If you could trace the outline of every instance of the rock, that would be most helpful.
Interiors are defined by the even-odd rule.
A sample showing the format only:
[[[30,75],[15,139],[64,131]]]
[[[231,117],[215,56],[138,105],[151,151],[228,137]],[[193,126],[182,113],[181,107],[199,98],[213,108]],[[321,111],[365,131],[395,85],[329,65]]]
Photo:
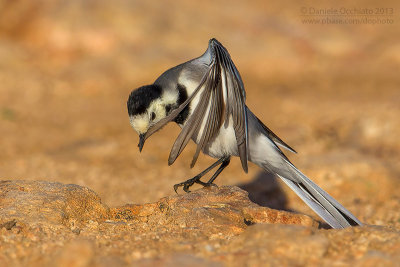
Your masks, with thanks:
[[[84,222],[89,220],[100,221],[108,218],[109,209],[106,205],[102,204],[97,194],[88,188],[76,185],[66,185],[54,182],[36,181],[0,181],[0,221],[7,221],[14,220],[28,224],[32,226],[39,224],[44,225],[64,225],[73,228]]]
[[[99,261],[93,251],[96,246],[107,247],[114,243],[104,237],[110,235],[125,239],[128,233],[135,242],[148,239],[150,235],[152,240],[169,240],[176,248],[176,243],[182,242],[184,250],[198,243],[211,252],[216,248],[204,242],[211,240],[217,241],[225,238],[232,237],[241,233],[251,225],[259,223],[295,224],[316,227],[318,224],[308,216],[304,215],[274,210],[260,206],[250,201],[247,192],[237,187],[228,186],[204,188],[188,194],[176,195],[165,197],[154,203],[142,204],[131,204],[110,209],[107,205],[103,204],[97,194],[88,188],[75,185],[65,185],[60,183],[40,181],[1,181],[0,186],[0,225],[7,238],[22,238],[40,243],[44,240],[48,240],[43,246],[54,251],[54,259],[58,266],[86,266]],[[145,259],[151,259],[158,255],[158,243],[144,242],[155,249],[140,250],[133,253],[130,260]],[[173,257],[166,261],[144,261],[143,264],[159,262],[166,266],[171,266],[179,262],[201,265],[203,261],[196,258],[181,256],[177,258]],[[114,264],[118,263],[117,259],[103,255],[105,259]],[[15,247],[11,246],[4,251],[18,254]],[[76,240],[74,236],[85,238],[85,240]],[[49,263],[49,259],[43,259],[44,263]],[[18,235],[10,237],[10,232]],[[57,237],[61,232],[63,237]],[[99,236],[98,231],[104,233]],[[61,245],[62,249],[57,248]]]
[[[394,262],[399,262],[400,234],[398,230],[389,227],[367,226],[335,230],[318,229],[316,221],[305,215],[265,208],[250,201],[247,192],[234,186],[213,187],[200,189],[189,194],[175,195],[165,197],[154,203],[142,204],[130,204],[120,207],[108,208],[92,190],[81,186],[39,181],[2,181],[0,185],[0,240],[2,248],[0,252],[0,265],[7,266],[26,264],[33,266],[192,266],[209,266],[312,265],[330,265],[335,261],[340,265],[373,266],[381,264],[390,265]]]
[[[140,205],[128,205],[112,209],[113,219],[129,221],[142,220],[144,217],[148,223],[157,225],[162,222],[183,228],[195,228],[200,229],[209,233],[222,233],[225,235],[234,235],[240,233],[248,226],[256,223],[283,224],[296,224],[306,226],[319,226],[310,216],[275,210],[260,206],[250,201],[247,192],[237,187],[227,186],[218,187],[212,186],[213,187],[200,189],[189,194],[175,195],[163,198],[155,203]]]
[[[307,226],[317,226],[316,222],[308,216],[275,210],[260,206],[250,201],[247,192],[236,187],[224,186],[220,188],[215,186],[198,190],[189,194],[175,195],[163,198],[157,202],[141,205],[130,205],[109,209],[94,192],[87,188],[76,185],[66,185],[59,183],[39,181],[2,181],[0,185],[1,194],[0,198],[1,204],[0,218],[6,221],[1,226],[9,230],[15,225],[16,221],[26,223],[31,225],[42,224],[64,225],[71,228],[75,233],[79,233],[79,226],[88,221],[102,221],[106,220],[123,221],[146,221],[149,225],[153,224],[157,225],[161,222],[184,228],[196,227],[208,232],[221,233],[232,235],[242,232],[247,226],[256,223],[268,223],[297,224]]]

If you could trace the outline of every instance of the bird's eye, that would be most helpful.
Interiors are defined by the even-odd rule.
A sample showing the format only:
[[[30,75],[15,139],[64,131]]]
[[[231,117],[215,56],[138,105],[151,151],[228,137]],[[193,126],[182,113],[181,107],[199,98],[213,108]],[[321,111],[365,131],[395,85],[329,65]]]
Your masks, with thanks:
[[[151,118],[152,122],[156,117],[156,115],[153,111],[151,114]]]

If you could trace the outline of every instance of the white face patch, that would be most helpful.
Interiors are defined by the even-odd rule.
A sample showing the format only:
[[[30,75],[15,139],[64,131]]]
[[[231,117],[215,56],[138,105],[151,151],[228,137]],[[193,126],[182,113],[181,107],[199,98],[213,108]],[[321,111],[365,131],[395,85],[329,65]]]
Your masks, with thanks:
[[[161,98],[157,98],[151,102],[145,113],[139,115],[131,116],[130,119],[130,124],[138,134],[145,134],[150,127],[162,119],[166,117],[166,105],[176,105],[178,100],[179,95],[179,91],[169,90],[165,90]]]
[[[133,116],[130,117],[130,124],[139,135],[142,134],[146,133],[149,127],[149,119],[147,114],[145,112],[144,114]]]
[[[148,112],[149,116],[148,120],[150,120],[150,124],[154,124],[166,116],[165,104],[161,99],[157,99],[157,100],[152,101],[148,109]],[[156,114],[153,120],[151,120],[152,115],[153,117],[152,113]]]

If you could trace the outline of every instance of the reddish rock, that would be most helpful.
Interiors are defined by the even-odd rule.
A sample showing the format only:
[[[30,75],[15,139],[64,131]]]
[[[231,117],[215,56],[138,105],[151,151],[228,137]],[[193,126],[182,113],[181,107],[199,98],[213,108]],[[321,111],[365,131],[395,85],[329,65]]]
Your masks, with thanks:
[[[163,198],[155,203],[140,205],[126,205],[121,207],[110,209],[114,219],[128,221],[142,220],[144,218],[149,223],[153,223],[158,224],[162,222],[172,226],[178,226],[184,228],[197,228],[210,233],[222,233],[226,235],[234,235],[240,233],[250,225],[257,223],[282,224],[296,224],[306,226],[319,226],[310,216],[275,210],[260,206],[250,201],[247,192],[237,187],[227,186],[218,187],[212,186],[213,187],[200,189],[189,194],[175,195]]]
[[[380,262],[387,264],[400,260],[398,253],[400,246],[400,235],[397,230],[386,227],[368,226],[335,230],[318,229],[316,221],[305,215],[265,208],[250,201],[247,192],[234,186],[228,186],[204,188],[188,194],[176,195],[165,197],[156,202],[142,205],[131,204],[109,209],[92,190],[81,186],[39,181],[2,181],[0,185],[0,238],[2,246],[0,253],[0,264],[6,266],[27,263],[32,266],[123,266],[130,264],[137,266],[217,266],[226,265],[230,266],[289,265],[329,265],[334,262],[359,266],[372,266]]]
[[[0,181],[0,221],[6,221],[15,220],[19,222],[28,224],[33,226],[38,224],[45,225],[63,225],[74,228],[76,224],[81,224],[90,220],[101,221],[107,218],[109,213],[109,209],[106,205],[102,204],[98,195],[88,188],[76,185],[67,185],[55,182],[37,181],[24,181]]]

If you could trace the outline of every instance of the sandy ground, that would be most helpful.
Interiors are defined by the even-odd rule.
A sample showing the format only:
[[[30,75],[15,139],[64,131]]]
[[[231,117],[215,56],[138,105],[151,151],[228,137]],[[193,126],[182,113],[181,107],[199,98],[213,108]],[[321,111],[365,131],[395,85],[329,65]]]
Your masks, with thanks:
[[[204,52],[211,37],[216,37],[227,48],[241,73],[247,92],[247,105],[277,134],[300,153],[288,155],[295,165],[367,224],[400,228],[399,162],[400,108],[399,71],[400,59],[398,1],[374,2],[357,1],[351,4],[318,4],[312,1],[293,3],[282,1],[267,4],[262,1],[240,2],[235,3],[207,1],[199,5],[183,1],[145,2],[116,1],[55,2],[37,1],[28,4],[21,1],[0,1],[0,176],[4,179],[44,180],[82,185],[93,189],[108,206],[120,206],[124,204],[154,202],[173,193],[173,185],[195,175],[214,161],[202,155],[193,169],[188,168],[196,147],[191,143],[173,166],[167,166],[168,153],[180,128],[171,124],[148,140],[142,153],[137,150],[138,137],[130,127],[126,107],[126,100],[131,90],[145,84],[150,84],[166,69],[198,56]],[[369,8],[386,7],[394,9],[394,15],[380,17],[393,19],[393,24],[322,24],[310,25],[305,23],[302,8],[343,7]],[[248,175],[242,172],[239,160],[235,159],[217,180],[220,185],[251,184],[260,174],[260,168],[251,164]],[[278,208],[296,211],[316,217],[284,184],[277,184],[284,200]]]

